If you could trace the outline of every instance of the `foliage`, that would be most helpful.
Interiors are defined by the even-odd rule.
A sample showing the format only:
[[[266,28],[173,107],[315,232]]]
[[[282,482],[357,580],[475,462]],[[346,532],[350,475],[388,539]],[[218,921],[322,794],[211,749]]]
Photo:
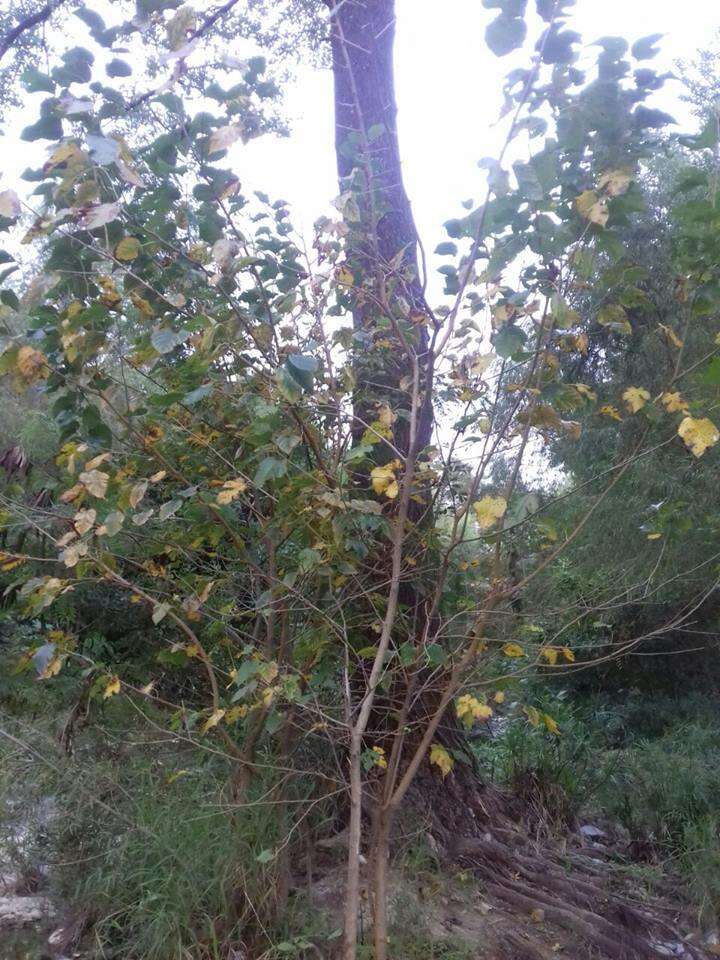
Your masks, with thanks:
[[[716,520],[697,496],[717,464],[718,244],[714,123],[684,144],[704,160],[683,163],[668,208],[657,211],[644,170],[661,149],[668,117],[649,103],[666,78],[648,67],[656,38],[598,40],[592,70],[577,67],[578,35],[566,28],[568,3],[538,1],[541,29],[527,69],[511,70],[505,88],[506,142],[497,160],[486,160],[487,197],[446,224],[449,240],[439,248],[445,296],[431,308],[406,243],[395,237],[382,157],[397,147],[383,123],[351,132],[338,148],[344,175],[334,217],[318,221],[312,251],[294,237],[288,205],[261,193],[247,196],[230,163],[232,149],[275,126],[276,87],[263,57],[221,58],[216,20],[163,1],[109,28],[90,5],[77,11],[91,33],[88,46],[57,49],[47,68],[32,67],[20,80],[34,114],[22,137],[49,143],[45,157],[15,185],[0,193],[0,229],[9,232],[0,313],[6,336],[0,366],[9,386],[42,396],[58,426],[59,444],[37,490],[19,475],[20,452],[13,447],[3,493],[6,591],[31,636],[15,668],[45,689],[71,687],[78,705],[97,718],[122,703],[195,746],[222,755],[244,817],[272,780],[273,819],[261,813],[246,842],[257,863],[274,863],[279,891],[288,883],[287,846],[314,806],[343,793],[350,807],[344,955],[355,958],[363,809],[373,811],[376,902],[383,904],[389,828],[422,764],[443,779],[462,777],[456,726],[487,722],[528,675],[556,676],[632,650],[644,635],[607,636],[605,610],[647,598],[654,575],[664,577],[688,603],[668,621],[679,630],[706,598],[705,584],[670,576],[663,538],[683,552],[689,526],[700,527],[704,552],[715,540]],[[200,891],[186,872],[158,879],[159,852],[134,829],[117,842],[127,888],[121,916],[146,955],[160,958],[173,938],[185,943],[224,912],[226,883],[251,893],[258,878],[232,873],[247,851],[229,838],[233,815],[203,822],[176,814],[208,797],[207,785],[158,805],[156,773],[135,775],[133,821],[170,848],[186,844],[201,865],[222,845],[221,871]],[[557,820],[569,826],[583,795],[562,744],[564,721],[527,700],[507,739]],[[648,519],[629,551],[586,577],[573,564],[578,556],[592,563],[596,518],[614,519],[628,490]],[[526,3],[498,1],[486,36],[490,51],[502,57],[524,44]],[[543,443],[565,468],[561,490],[529,490],[522,468]],[[348,10],[330,15],[337,78],[353,71],[353,49],[336,30]],[[649,285],[643,236],[650,230],[662,238],[662,274]],[[105,910],[122,895],[103,867],[87,877]],[[18,286],[13,269],[29,247],[41,265],[33,282]],[[117,611],[125,629],[87,617],[87,606]],[[688,479],[681,495],[654,500],[658,486],[677,486],[674,470]],[[384,960],[388,944],[379,907],[374,950]],[[156,926],[139,925],[150,895],[158,905]],[[119,38],[131,45],[133,65],[114,56]],[[209,59],[198,69],[191,58],[200,48]]]

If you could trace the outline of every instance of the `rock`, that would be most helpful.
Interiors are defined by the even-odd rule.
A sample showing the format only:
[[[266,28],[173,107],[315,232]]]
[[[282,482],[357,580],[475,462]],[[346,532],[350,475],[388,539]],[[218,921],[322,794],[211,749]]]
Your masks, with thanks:
[[[45,897],[37,896],[5,896],[0,898],[0,928],[21,927],[38,923],[53,915],[54,909],[50,900]]]
[[[607,836],[607,834],[600,828],[592,824],[584,824],[580,826],[580,833],[584,836],[593,839]]]
[[[16,893],[18,889],[22,884],[21,877],[16,873],[10,870],[6,870],[0,867],[0,897],[5,897]]]

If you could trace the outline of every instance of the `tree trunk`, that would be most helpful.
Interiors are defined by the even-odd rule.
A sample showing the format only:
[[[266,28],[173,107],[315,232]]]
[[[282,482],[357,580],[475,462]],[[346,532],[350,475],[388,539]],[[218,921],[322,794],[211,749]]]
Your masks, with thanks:
[[[393,51],[395,28],[395,0],[326,0],[331,9],[331,38],[335,99],[335,149],[341,192],[349,187],[356,170],[361,184],[356,190],[362,225],[352,236],[349,254],[365,275],[376,277],[392,307],[401,298],[414,314],[426,320],[429,314],[418,270],[418,235],[403,180],[397,131],[397,110],[394,86]],[[354,404],[356,441],[360,438],[378,400],[388,399],[393,408],[405,391],[400,390],[400,381],[408,372],[408,359],[398,350],[380,372],[381,382],[387,386],[387,398],[378,389],[378,367],[371,372],[364,358],[368,351],[360,348],[356,364],[357,388]],[[430,384],[426,382],[418,435],[420,450],[430,442],[432,426]],[[378,309],[357,303],[352,312],[356,331],[370,336]],[[428,330],[423,323],[418,324],[415,348],[423,367],[427,371]],[[401,451],[407,454],[407,436],[401,421],[394,441]]]

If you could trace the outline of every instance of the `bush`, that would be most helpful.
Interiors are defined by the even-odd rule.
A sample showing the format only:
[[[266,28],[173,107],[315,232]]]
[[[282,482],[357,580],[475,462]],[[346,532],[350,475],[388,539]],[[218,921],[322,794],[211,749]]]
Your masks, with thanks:
[[[701,920],[706,923],[714,922],[720,912],[720,727],[699,723],[684,723],[676,726],[658,740],[645,740],[621,752],[617,766],[603,788],[601,799],[606,810],[620,820],[634,836],[647,840],[663,854],[674,859],[685,877],[694,902],[698,904]]]

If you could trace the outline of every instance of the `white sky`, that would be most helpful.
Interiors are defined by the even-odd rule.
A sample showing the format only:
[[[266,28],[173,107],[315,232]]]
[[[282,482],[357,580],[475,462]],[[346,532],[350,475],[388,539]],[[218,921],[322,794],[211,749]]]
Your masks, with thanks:
[[[495,58],[484,45],[484,28],[493,13],[474,0],[397,0],[396,77],[400,136],[406,184],[420,232],[429,253],[444,236],[441,223],[458,214],[460,200],[479,196],[482,177],[476,163],[481,157],[497,153],[501,130],[493,128],[500,109],[502,77],[514,64],[511,58]],[[290,201],[296,212],[295,221],[306,229],[336,194],[332,123],[332,81],[328,72],[301,69],[297,82],[286,94],[286,107],[292,123],[292,136],[284,142],[267,138],[252,143],[237,153],[238,173],[243,180]],[[581,34],[586,44],[606,35],[621,35],[632,41],[652,33],[665,33],[658,58],[647,64],[659,70],[671,69],[677,58],[692,58],[698,49],[708,45],[720,28],[720,2],[709,0],[579,0],[569,26]],[[669,82],[658,105],[686,123],[691,122],[677,99],[677,84]]]
[[[396,79],[401,147],[406,185],[428,254],[444,236],[442,222],[459,214],[461,200],[479,197],[483,180],[476,161],[498,151],[504,128],[494,125],[500,109],[502,78],[515,64],[528,65],[528,54],[498,59],[484,45],[484,28],[493,15],[476,0],[397,0]],[[230,162],[246,189],[260,189],[291,202],[295,225],[310,238],[312,224],[337,193],[333,139],[331,72],[300,66],[295,82],[285,92],[284,108],[293,129],[289,138],[267,137],[231,148]],[[579,0],[568,26],[580,33],[587,44],[605,35],[622,35],[631,41],[652,33],[665,33],[659,56],[649,64],[660,70],[672,69],[676,58],[692,58],[699,49],[709,45],[720,29],[720,2],[714,0]],[[36,116],[34,111],[12,121],[0,145],[0,189],[11,186],[26,194],[30,186],[17,181],[25,166],[38,166],[45,158],[46,141],[30,144],[18,140],[19,130]],[[693,123],[677,98],[679,85],[669,81],[656,102],[686,125]],[[80,31],[68,41],[83,42],[81,24],[71,17],[71,32]],[[586,56],[594,58],[596,51],[589,47]],[[201,8],[205,0],[197,0],[194,6]],[[239,40],[237,53],[245,55]]]

